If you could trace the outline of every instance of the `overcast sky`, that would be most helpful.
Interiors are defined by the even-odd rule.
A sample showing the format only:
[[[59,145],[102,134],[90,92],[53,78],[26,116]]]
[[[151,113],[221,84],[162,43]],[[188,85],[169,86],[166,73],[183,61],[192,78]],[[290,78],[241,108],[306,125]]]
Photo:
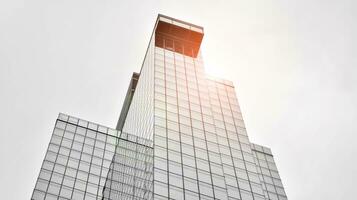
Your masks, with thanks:
[[[39,172],[57,115],[61,112],[111,127],[115,127],[132,72],[140,69],[158,12],[205,27],[205,34],[201,48],[206,67],[209,72],[234,82],[251,142],[271,147],[289,200],[335,200],[356,198],[357,162],[356,158],[357,146],[357,0],[307,0],[285,1],[281,0],[185,1],[176,1],[66,0],[34,0],[30,1],[2,0],[0,4],[0,113],[0,187],[1,199],[29,199]]]

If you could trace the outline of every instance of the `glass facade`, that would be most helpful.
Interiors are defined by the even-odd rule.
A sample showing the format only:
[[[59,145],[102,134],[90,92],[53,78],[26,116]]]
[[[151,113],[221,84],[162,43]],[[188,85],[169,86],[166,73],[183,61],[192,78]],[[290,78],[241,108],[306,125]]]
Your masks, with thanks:
[[[245,130],[240,111],[233,87],[230,83],[226,81],[207,79],[203,72],[201,57],[195,58],[183,55],[157,46],[155,52],[155,76],[154,147],[154,190],[156,198],[191,199],[264,199],[264,195],[255,165],[248,137]]]
[[[152,141],[148,140],[129,134],[121,133],[113,159],[109,169],[109,171],[105,185],[103,195],[105,200],[114,199],[129,199],[146,200],[152,199],[153,163],[153,154]]]
[[[133,135],[119,132],[119,131],[63,114],[59,114],[40,172],[31,200],[70,199],[80,200],[115,199],[152,199],[152,154],[153,150],[151,141],[143,139]]]
[[[124,125],[122,130],[127,133],[131,133],[138,136],[149,139],[152,139],[153,131],[153,116],[154,86],[154,62],[153,58],[154,44],[153,40],[151,40],[148,47],[141,70],[137,85],[136,84],[135,92],[132,98],[130,106],[127,112],[126,118],[121,119],[125,122],[122,122]]]
[[[233,84],[229,81],[210,77],[205,74],[203,60],[199,49],[203,36],[203,28],[159,14],[145,57],[140,73],[135,75],[135,87],[129,86],[125,105],[117,127],[122,127],[122,131],[115,130],[96,125],[96,128],[81,125],[72,117],[60,115],[53,134],[57,143],[51,142],[43,164],[61,165],[64,170],[58,172],[53,169],[42,168],[32,199],[43,199],[52,196],[56,199],[177,199],[193,200],[197,199],[246,200],[287,200],[270,149],[251,143],[248,137]],[[91,153],[85,152],[86,164],[89,168],[81,168],[81,165],[69,166],[68,161],[71,157],[72,146],[66,147],[69,154],[62,155],[58,149],[62,148],[62,139],[71,140],[66,143],[76,143],[77,129],[94,132],[97,137],[88,137],[91,142]],[[53,182],[51,176],[47,179],[42,177],[43,170],[49,174],[55,174],[65,177],[67,168],[77,171],[75,176],[71,176],[74,185],[68,185],[63,182]],[[101,172],[95,182],[90,179],[92,162],[100,158],[104,161],[93,165],[100,168]],[[100,140],[102,157],[95,154],[98,135],[105,135],[106,141]],[[67,125],[74,138],[66,138]],[[53,184],[60,188],[54,192],[48,189]],[[66,189],[71,196],[62,196],[62,188]],[[82,146],[86,146],[87,134],[83,135]],[[88,179],[77,179],[77,172],[82,175]],[[65,156],[64,161],[58,163],[56,158]],[[75,187],[79,180],[84,186],[80,188]],[[82,194],[81,198],[73,198],[77,192]],[[81,156],[85,151],[75,147]],[[53,145],[58,146],[57,151],[52,150]],[[82,163],[80,155],[76,163]],[[105,150],[107,143],[111,150]],[[47,159],[49,153],[52,160]],[[62,134],[58,135],[59,129]]]
[[[264,192],[266,199],[277,200],[287,200],[287,197],[283,187],[283,185],[276,166],[271,150],[268,148],[260,145],[254,144],[251,145],[252,148],[255,161],[259,175],[259,177],[262,183]]]

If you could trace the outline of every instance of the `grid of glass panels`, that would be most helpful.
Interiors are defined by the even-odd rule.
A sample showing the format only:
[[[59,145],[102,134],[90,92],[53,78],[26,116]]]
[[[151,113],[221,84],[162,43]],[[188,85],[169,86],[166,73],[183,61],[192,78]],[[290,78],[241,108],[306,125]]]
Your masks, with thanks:
[[[136,185],[135,192],[129,193],[134,197],[145,197],[147,193],[151,194],[152,176],[152,142],[127,134],[123,134],[119,137],[120,133],[116,130],[66,115],[60,114],[57,120],[45,158],[43,162],[37,182],[31,199],[37,200],[64,199],[90,199],[103,199],[103,192],[105,188],[109,191],[117,194],[120,192],[124,193],[124,187],[116,188],[116,183],[120,183],[130,185],[132,180],[139,176],[148,181],[134,181],[142,184]],[[116,182],[109,187],[105,187],[109,182],[110,184],[114,178]],[[129,163],[135,163],[132,168],[129,169]],[[140,174],[143,168],[147,176]],[[126,174],[130,176],[115,176],[118,174]],[[150,190],[150,192],[142,192],[146,189]],[[147,168],[142,167],[143,162]],[[118,162],[125,164],[121,166]],[[137,163],[134,159],[138,159]]]
[[[266,199],[271,200],[287,200],[287,197],[283,187],[283,185],[280,177],[271,151],[269,148],[259,145],[255,144],[251,144],[256,165],[259,173],[259,177],[262,183],[264,192]]]
[[[104,199],[118,199],[122,200],[127,199],[148,200],[153,199],[152,191],[153,173],[153,154],[152,141],[143,139],[130,134],[122,133],[119,140],[112,163],[111,164],[104,191]]]
[[[123,132],[129,133],[144,138],[152,140],[153,132],[153,119],[154,81],[154,39],[151,38],[144,60],[140,73],[140,75],[135,91],[130,107],[127,114],[123,128]]]
[[[220,194],[224,200],[226,193],[223,181],[216,181],[217,185],[213,185],[211,174],[214,178],[222,180],[221,176],[212,174],[208,160],[208,150],[203,127],[199,96],[197,88],[196,70],[202,70],[202,65],[194,66],[197,59],[157,47],[155,49],[155,110],[154,153],[155,157],[154,161],[155,165],[154,174],[155,183],[154,187],[155,199],[214,199],[214,188],[218,197]],[[168,45],[171,47],[173,43]],[[175,45],[179,44],[175,41]]]
[[[51,139],[32,197],[32,199],[39,200],[46,199],[96,199],[101,198],[104,185],[114,153],[118,137],[118,131],[111,129],[92,123],[62,114],[60,114],[57,120]]]
[[[264,199],[263,193],[260,181],[256,170],[252,152],[250,148],[250,142],[246,132],[242,116],[233,86],[230,82],[224,80],[216,79],[215,80],[209,79],[208,83],[210,100],[212,108],[214,123],[218,140],[219,148],[223,166],[224,176],[226,180],[227,188],[230,199],[237,199],[260,200]]]
[[[173,52],[170,47],[179,43],[171,42],[168,48],[155,47],[155,66],[154,139],[154,187],[155,199],[224,199],[261,200],[265,199],[254,161],[249,140],[247,136],[236,96],[232,84],[227,81],[207,79],[204,73],[202,60],[200,55],[196,58]],[[165,46],[168,41],[164,41]]]

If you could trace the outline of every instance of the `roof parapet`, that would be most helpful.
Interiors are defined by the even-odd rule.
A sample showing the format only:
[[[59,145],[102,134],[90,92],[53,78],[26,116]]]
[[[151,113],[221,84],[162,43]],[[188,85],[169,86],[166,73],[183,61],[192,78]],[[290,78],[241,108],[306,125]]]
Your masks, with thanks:
[[[179,53],[196,58],[198,54],[203,37],[204,33],[204,28],[190,23],[179,20],[163,15],[159,14],[157,20],[155,31],[155,46],[163,48]]]

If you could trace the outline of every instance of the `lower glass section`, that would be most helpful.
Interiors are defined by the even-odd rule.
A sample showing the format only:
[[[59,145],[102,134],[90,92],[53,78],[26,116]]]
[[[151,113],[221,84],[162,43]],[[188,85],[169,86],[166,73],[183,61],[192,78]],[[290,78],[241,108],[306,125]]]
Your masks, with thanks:
[[[40,172],[32,197],[33,200],[65,199],[86,200],[109,199],[152,199],[152,179],[153,175],[152,170],[152,142],[135,136],[124,133],[86,121],[62,114],[60,114],[57,120]]]
[[[265,196],[266,199],[277,200],[287,200],[287,197],[283,187],[283,185],[278,172],[271,150],[268,148],[260,145],[254,144],[251,145],[253,153],[253,154],[255,158],[255,162],[257,167],[257,170],[259,174],[259,178],[262,184],[263,189]]]
[[[129,134],[122,133],[118,143],[112,163],[110,167],[104,189],[103,199],[143,199],[147,200],[152,199],[153,164],[153,149],[151,146],[151,141],[142,139]]]
[[[122,132],[69,116],[60,114],[57,120],[40,172],[31,200],[61,199],[90,200],[111,200],[134,199],[143,200],[160,199],[195,200],[202,199],[271,200],[287,200],[272,154],[269,148],[253,144],[249,148],[254,158],[251,162],[244,161],[244,155],[236,158],[234,151],[241,154],[241,152],[236,150],[237,146],[227,147],[227,153],[221,151],[222,143],[215,148],[212,141],[205,141],[211,143],[204,149],[197,145],[199,140],[194,139],[195,145],[188,145],[186,140],[180,132],[172,132],[181,137],[180,142],[176,144],[174,140],[162,137],[163,141],[159,141],[159,128],[156,133],[154,148],[153,141]],[[174,149],[181,149],[179,152]]]

